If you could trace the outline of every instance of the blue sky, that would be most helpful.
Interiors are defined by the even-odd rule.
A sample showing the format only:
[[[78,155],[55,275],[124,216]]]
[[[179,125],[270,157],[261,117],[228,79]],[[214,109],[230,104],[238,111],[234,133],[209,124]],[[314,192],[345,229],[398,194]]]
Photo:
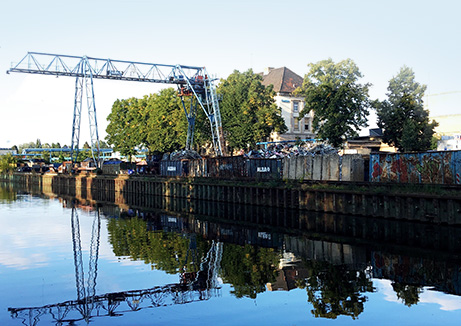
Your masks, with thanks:
[[[31,141],[70,143],[75,86],[73,78],[28,75],[24,74],[4,74],[13,62],[18,62],[29,51],[140,61],[156,63],[206,66],[209,73],[219,78],[225,78],[235,69],[242,71],[252,68],[257,73],[268,67],[287,67],[302,76],[307,73],[309,64],[331,57],[336,62],[350,57],[358,66],[364,76],[362,82],[373,83],[370,93],[371,98],[384,98],[389,79],[396,75],[404,64],[415,71],[417,81],[428,85],[427,102],[432,116],[460,113],[461,91],[461,65],[460,61],[461,3],[455,0],[427,1],[390,0],[385,2],[352,0],[294,1],[169,1],[113,0],[68,2],[58,1],[5,1],[0,4],[0,106],[1,117],[0,148]],[[138,97],[158,91],[160,85],[97,80],[94,85],[100,137],[105,137],[106,118],[116,98]],[[81,140],[90,138],[86,115],[83,111]],[[373,116],[369,125],[375,125]]]

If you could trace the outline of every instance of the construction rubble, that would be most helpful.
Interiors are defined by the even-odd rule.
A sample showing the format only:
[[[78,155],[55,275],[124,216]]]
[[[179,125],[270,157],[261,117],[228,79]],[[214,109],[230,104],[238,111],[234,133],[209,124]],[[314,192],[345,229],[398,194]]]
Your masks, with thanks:
[[[305,143],[301,145],[281,144],[271,145],[264,149],[252,150],[246,154],[243,155],[250,158],[271,158],[269,159],[279,158],[299,156],[307,156],[324,155],[329,154],[338,153],[338,150],[331,146],[326,144],[320,143]]]
[[[165,153],[162,158],[162,160],[169,160],[173,161],[188,160],[199,159],[203,158],[195,151],[191,150],[179,150],[181,151],[177,151],[170,153]]]

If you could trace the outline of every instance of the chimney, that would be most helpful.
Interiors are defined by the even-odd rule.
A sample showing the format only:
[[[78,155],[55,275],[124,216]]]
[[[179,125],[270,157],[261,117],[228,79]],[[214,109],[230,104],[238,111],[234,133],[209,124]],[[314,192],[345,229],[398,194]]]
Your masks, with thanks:
[[[264,70],[264,75],[266,75],[270,73],[274,68],[275,67],[266,67]]]

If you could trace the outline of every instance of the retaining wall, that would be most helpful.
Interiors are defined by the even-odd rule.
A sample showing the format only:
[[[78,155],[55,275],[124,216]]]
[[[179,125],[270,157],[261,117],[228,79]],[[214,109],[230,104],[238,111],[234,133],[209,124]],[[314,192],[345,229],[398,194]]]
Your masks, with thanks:
[[[438,224],[461,225],[461,196],[416,195],[383,193],[374,193],[372,188],[367,191],[355,191],[337,190],[326,187],[311,187],[305,184],[292,184],[288,185],[281,182],[277,185],[260,182],[256,184],[229,182],[206,179],[172,178],[151,178],[132,176],[74,176],[23,174],[15,174],[7,176],[3,176],[3,180],[17,183],[42,191],[46,189],[56,194],[69,195],[81,198],[116,202],[120,204],[141,201],[150,196],[167,197],[189,200],[193,200],[287,208],[301,210],[386,218]]]

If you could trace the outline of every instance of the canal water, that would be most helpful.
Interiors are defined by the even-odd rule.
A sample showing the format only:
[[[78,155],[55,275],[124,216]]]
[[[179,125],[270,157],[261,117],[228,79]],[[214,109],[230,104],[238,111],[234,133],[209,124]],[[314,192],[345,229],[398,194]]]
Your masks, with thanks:
[[[460,229],[451,227],[408,224],[395,221],[382,221],[350,216],[341,216],[279,211],[270,211],[265,208],[225,207],[218,203],[194,203],[193,207],[178,203],[169,203],[160,209],[154,205],[134,206],[26,192],[3,185],[0,190],[0,325],[303,325],[459,325],[461,318],[461,272]],[[233,211],[233,219],[223,219],[223,213]]]

